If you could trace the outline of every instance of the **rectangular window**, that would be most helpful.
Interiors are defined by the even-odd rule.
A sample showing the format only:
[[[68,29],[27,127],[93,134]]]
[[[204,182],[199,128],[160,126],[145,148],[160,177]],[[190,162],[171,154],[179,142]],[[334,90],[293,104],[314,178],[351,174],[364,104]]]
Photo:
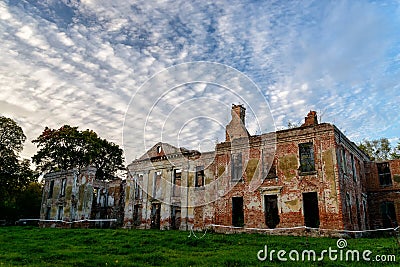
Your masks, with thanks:
[[[156,171],[154,175],[153,186],[153,198],[156,198],[157,191],[161,188],[161,179],[162,173],[161,171],[157,171],[157,173]]]
[[[142,214],[142,205],[138,204],[139,205],[134,205],[133,219],[133,223],[135,226],[139,226],[141,224]]]
[[[178,197],[180,196],[181,177],[181,173],[182,174],[180,169],[176,169],[174,170],[173,185],[173,196]]]
[[[138,200],[142,199],[142,193],[141,186],[143,182],[143,175],[138,175],[140,176],[136,179],[135,184],[135,199]]]
[[[99,201],[99,188],[94,188],[93,191],[93,205],[97,205]]]
[[[50,185],[48,196],[48,198],[52,198],[53,196],[54,182],[54,180],[51,180]]]
[[[356,204],[357,216],[357,220],[359,229],[361,229],[362,225],[361,219],[360,204],[358,198],[356,198]]]
[[[66,184],[67,180],[68,179],[64,178],[63,177],[61,185],[60,196],[65,196]]]
[[[134,186],[135,184],[135,199],[137,200],[141,199],[141,190],[140,183],[139,179],[141,178],[137,178],[135,181]]]
[[[314,151],[312,142],[308,142],[310,143],[305,143],[299,144],[299,148],[300,166],[300,171],[303,172],[310,172],[315,171]]]
[[[46,209],[45,220],[50,220],[51,212],[51,207],[47,207]]]
[[[377,163],[378,172],[379,180],[381,186],[388,186],[392,185],[391,174],[389,166],[389,163],[385,162],[383,163]]]
[[[344,174],[347,174],[347,163],[346,154],[344,148],[341,151],[341,156],[342,170]]]
[[[394,228],[397,226],[397,222],[396,217],[394,203],[393,201],[387,201],[381,203],[381,208],[380,206],[381,211],[383,226],[385,228]]]
[[[195,187],[203,187],[204,185],[204,166],[197,166],[196,168],[195,183]]]
[[[349,220],[351,225],[353,225],[352,215],[352,211],[351,208],[352,210],[351,198],[349,193],[346,193],[346,207],[348,215]]]
[[[63,206],[59,206],[58,211],[58,220],[63,220],[63,214],[64,216],[63,212],[63,208],[65,208]]]
[[[241,180],[242,176],[242,155],[241,153],[231,154],[231,180],[233,181],[237,181]]]
[[[357,178],[356,169],[354,156],[355,155],[351,154],[351,158],[352,172],[353,180],[356,181],[357,181]]]

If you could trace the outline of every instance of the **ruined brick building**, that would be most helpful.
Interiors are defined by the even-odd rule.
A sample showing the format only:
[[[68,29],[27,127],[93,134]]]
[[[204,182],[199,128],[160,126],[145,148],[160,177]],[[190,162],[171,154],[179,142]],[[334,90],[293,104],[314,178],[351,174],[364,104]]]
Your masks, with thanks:
[[[65,171],[50,173],[44,176],[45,184],[42,197],[42,205],[40,213],[40,226],[57,226],[66,227],[70,226],[85,227],[104,227],[122,225],[123,215],[124,188],[125,182],[120,179],[109,181],[102,181],[95,179],[96,169],[91,166],[80,171],[76,170]]]
[[[61,218],[73,220],[83,216],[88,218],[103,217],[94,212],[94,203],[98,203],[102,188],[110,197],[111,188],[117,188],[112,207],[123,211],[123,226],[128,228],[187,229],[203,229],[212,225],[217,231],[227,231],[241,229],[265,229],[307,227],[320,229],[361,231],[371,229],[395,227],[400,219],[400,201],[398,197],[400,190],[400,160],[374,162],[332,124],[318,122],[316,113],[311,110],[300,127],[257,135],[250,135],[245,126],[245,108],[241,105],[232,105],[232,119],[226,127],[226,141],[217,144],[214,151],[204,153],[175,147],[166,143],[157,143],[141,157],[129,164],[126,184],[114,180],[113,184],[97,185],[88,172],[81,174],[82,178],[71,178],[66,181],[65,197],[48,198],[50,190],[63,192],[62,174],[46,175],[41,218]],[[106,216],[116,218],[116,214],[108,212]],[[75,179],[81,181],[78,186],[73,184]],[[72,207],[77,197],[81,199]]]

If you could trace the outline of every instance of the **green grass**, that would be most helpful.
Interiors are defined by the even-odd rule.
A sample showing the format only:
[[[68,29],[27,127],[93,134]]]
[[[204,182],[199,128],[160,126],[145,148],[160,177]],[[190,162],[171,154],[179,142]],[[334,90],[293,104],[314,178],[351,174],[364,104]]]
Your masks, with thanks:
[[[33,227],[0,227],[0,266],[108,266],[299,266],[346,266],[350,264],[345,261],[331,261],[326,256],[323,262],[296,262],[290,261],[282,262],[277,259],[276,254],[272,262],[268,260],[261,262],[257,259],[257,252],[267,245],[269,250],[278,250],[283,249],[288,252],[294,249],[298,251],[314,249],[318,253],[330,247],[337,249],[336,243],[337,239],[329,238],[315,238],[280,236],[273,236],[254,234],[234,234],[228,235],[212,233],[208,233],[201,239],[190,237],[188,232],[180,231],[90,229],[44,229]],[[371,250],[374,256],[378,254],[394,254],[398,263],[352,262],[351,265],[362,266],[397,266],[400,259],[400,249],[394,237],[369,239],[347,239],[348,244],[346,249]],[[196,236],[203,236],[200,232]]]

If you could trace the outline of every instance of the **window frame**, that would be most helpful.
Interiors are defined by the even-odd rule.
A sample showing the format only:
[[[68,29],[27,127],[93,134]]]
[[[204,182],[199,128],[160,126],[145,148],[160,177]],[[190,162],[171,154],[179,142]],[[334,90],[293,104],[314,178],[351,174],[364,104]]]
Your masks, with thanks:
[[[241,152],[239,152],[231,154],[231,181],[234,182],[238,182],[242,180],[243,168],[243,162],[242,164],[243,159],[242,154]]]
[[[61,181],[60,196],[61,197],[65,196],[66,190],[67,179],[65,178],[64,177]]]
[[[54,179],[50,181],[48,194],[47,199],[51,199],[53,197],[54,191],[53,193],[54,189],[54,185],[55,181]]]
[[[389,162],[379,162],[381,163],[377,163],[377,169],[379,181],[379,185],[383,187],[386,187],[394,185],[392,180],[390,166]],[[382,168],[380,168],[380,166],[385,166]],[[386,172],[382,171],[385,170]]]
[[[315,161],[315,157],[314,146],[313,142],[308,142],[304,143],[300,143],[298,144],[299,156],[299,168],[300,174],[313,174],[316,172]],[[308,169],[304,167],[309,166]]]
[[[204,166],[202,165],[198,166],[196,166],[195,179],[195,188],[203,188],[205,185],[205,179]],[[201,183],[199,183],[199,181],[201,178]]]

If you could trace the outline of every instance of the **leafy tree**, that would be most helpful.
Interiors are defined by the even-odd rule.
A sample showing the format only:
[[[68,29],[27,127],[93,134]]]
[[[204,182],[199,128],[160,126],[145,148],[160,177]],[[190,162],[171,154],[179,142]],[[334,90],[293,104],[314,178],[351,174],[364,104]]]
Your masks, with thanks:
[[[10,153],[12,152],[16,155],[22,150],[24,141],[26,140],[26,136],[25,136],[21,127],[17,125],[17,123],[12,119],[0,116],[0,150],[3,154],[5,151]]]
[[[23,144],[26,138],[21,127],[12,119],[0,116],[0,216],[8,220],[11,220],[15,219],[16,213],[15,197],[31,183],[37,180],[37,176],[30,168],[30,160],[20,160],[19,155],[20,152],[23,148]]]
[[[371,140],[372,141],[366,140],[363,141],[357,146],[362,150],[367,154],[368,154],[371,159],[371,160],[375,160],[379,161],[391,159],[392,157],[392,148],[391,148],[389,140],[386,138],[379,138],[381,139]]]
[[[400,159],[400,140],[395,148],[394,148],[392,153],[391,154],[391,158],[394,159]]]
[[[65,125],[57,130],[46,127],[40,136],[31,142],[36,143],[39,150],[33,157],[33,161],[42,172],[46,172],[71,169],[75,168],[79,170],[86,166],[92,165],[97,168],[96,179],[112,179],[115,172],[124,168],[122,155],[123,151],[115,144],[104,139],[99,138],[97,134],[91,130],[79,131],[77,127],[73,127]]]

